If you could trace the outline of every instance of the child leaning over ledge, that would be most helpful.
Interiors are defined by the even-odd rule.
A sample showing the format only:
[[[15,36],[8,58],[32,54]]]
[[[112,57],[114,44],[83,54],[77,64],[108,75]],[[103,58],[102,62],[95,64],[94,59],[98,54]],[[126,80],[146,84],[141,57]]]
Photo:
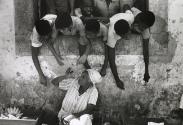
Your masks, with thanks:
[[[88,65],[87,58],[90,51],[91,45],[91,44],[87,38],[86,39],[85,29],[83,24],[80,18],[79,17],[71,16],[67,13],[61,13],[58,18],[60,19],[58,20],[62,20],[58,25],[59,32],[61,33],[61,40],[62,38],[62,37],[67,36],[72,36],[79,35],[79,40],[78,42],[79,46],[79,50],[80,58],[78,59],[78,63],[83,64],[84,64],[85,68],[88,69],[90,68],[89,63]],[[57,45],[56,44],[57,49],[56,47],[56,51],[60,56],[60,49],[59,51],[60,41],[57,41],[56,43]]]
[[[115,47],[117,42],[121,40],[121,39],[125,37],[125,36],[129,31],[132,24],[134,20],[134,16],[130,9],[131,8],[127,8],[124,13],[120,13],[116,14],[110,18],[108,33],[108,38],[105,49],[105,58],[103,66],[101,70],[101,75],[104,76],[105,76],[106,72],[106,70],[108,62],[109,62],[110,66],[111,69],[115,80],[118,87],[122,89],[124,89],[124,85],[123,81],[121,81],[118,75],[117,68],[115,62]]]
[[[40,63],[38,57],[41,46],[43,45],[47,46],[49,50],[50,50],[57,61],[59,65],[63,65],[61,57],[57,54],[53,46],[54,43],[57,36],[58,29],[58,25],[55,25],[61,22],[61,19],[60,21],[58,17],[57,19],[57,15],[51,14],[47,14],[41,19],[35,22],[35,28],[34,26],[33,31],[31,37],[31,49],[33,62],[39,75],[40,81],[41,84],[46,85],[47,85],[47,80],[41,68]]]

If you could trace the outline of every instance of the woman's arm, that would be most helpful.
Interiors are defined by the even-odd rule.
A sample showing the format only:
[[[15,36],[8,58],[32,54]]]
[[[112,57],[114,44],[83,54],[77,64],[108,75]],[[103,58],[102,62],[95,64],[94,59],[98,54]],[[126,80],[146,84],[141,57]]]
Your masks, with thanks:
[[[79,117],[85,114],[91,114],[89,115],[93,114],[93,112],[95,107],[96,106],[92,104],[88,104],[86,109],[83,111],[78,113],[74,113],[72,114],[76,117]]]
[[[59,86],[59,82],[63,81],[65,79],[69,78],[73,78],[72,74],[73,72],[71,68],[68,68],[65,74],[66,75],[60,76],[59,76],[55,78],[51,81],[53,85],[58,86]]]

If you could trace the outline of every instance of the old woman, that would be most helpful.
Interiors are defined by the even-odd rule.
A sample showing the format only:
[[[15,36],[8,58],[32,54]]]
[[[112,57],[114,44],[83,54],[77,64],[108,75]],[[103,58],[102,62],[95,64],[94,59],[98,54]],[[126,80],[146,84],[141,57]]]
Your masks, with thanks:
[[[85,71],[84,71],[79,78],[75,79],[72,83],[66,94],[62,104],[62,106],[59,112],[58,116],[60,120],[63,124],[78,125],[92,125],[92,112],[96,104],[98,97],[98,92],[95,86],[95,84],[101,82],[102,77],[101,76],[99,72],[93,69],[89,69]]]

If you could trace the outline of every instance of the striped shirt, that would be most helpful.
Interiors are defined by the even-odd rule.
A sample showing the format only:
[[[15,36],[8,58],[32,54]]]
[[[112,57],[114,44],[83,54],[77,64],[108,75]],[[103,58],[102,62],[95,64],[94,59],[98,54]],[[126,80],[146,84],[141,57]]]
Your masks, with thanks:
[[[79,87],[80,87],[78,83],[78,80],[74,80],[71,87],[68,90],[62,104],[62,107],[59,113],[59,117],[64,118],[64,117],[73,113],[78,113],[84,111],[87,107],[88,104],[91,104],[96,105],[96,104],[98,97],[98,92],[95,86],[89,88],[81,95],[79,95]]]

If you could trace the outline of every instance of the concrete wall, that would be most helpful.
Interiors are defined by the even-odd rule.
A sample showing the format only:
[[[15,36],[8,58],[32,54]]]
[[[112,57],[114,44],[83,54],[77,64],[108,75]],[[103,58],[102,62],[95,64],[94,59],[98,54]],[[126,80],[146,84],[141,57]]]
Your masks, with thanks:
[[[137,112],[134,107],[135,104],[139,104],[142,110],[148,109],[149,110],[148,116],[154,117],[165,116],[169,113],[171,109],[178,107],[180,97],[183,91],[182,83],[183,79],[182,77],[183,73],[183,59],[182,55],[183,45],[183,17],[180,12],[183,12],[183,4],[181,0],[168,0],[168,15],[160,13],[166,9],[161,6],[165,1],[158,0],[153,2],[155,0],[150,0],[151,5],[157,5],[149,7],[153,10],[160,16],[158,19],[164,22],[168,23],[168,30],[170,35],[168,45],[168,54],[169,60],[162,55],[151,57],[149,70],[151,78],[149,83],[145,87],[143,82],[144,66],[142,55],[118,55],[116,61],[120,77],[124,81],[126,89],[125,92],[117,88],[112,77],[110,69],[107,70],[107,74],[102,83],[97,86],[100,93],[100,104],[102,109],[106,109],[110,112],[113,110],[123,111],[125,106],[129,113],[131,115]],[[62,100],[63,92],[52,86],[44,87],[39,84],[38,75],[32,61],[31,56],[19,56],[15,54],[15,25],[16,19],[14,19],[15,9],[13,0],[0,0],[0,9],[1,13],[0,18],[0,64],[1,62],[0,71],[0,104],[9,103],[12,98],[19,100],[23,98],[26,105],[30,105],[40,107],[48,97],[52,106],[53,106]],[[50,80],[58,75],[63,74],[68,67],[73,67],[76,77],[82,71],[81,67],[76,66],[76,59],[79,58],[75,55],[69,55],[64,57],[64,66],[60,67],[52,56],[40,56],[41,63],[43,70]],[[91,56],[89,58],[90,65],[99,70],[103,61],[103,57],[99,55]],[[156,41],[152,38],[150,44],[158,45]],[[163,9],[158,12],[156,8]],[[166,22],[165,17],[169,20]],[[162,3],[160,5],[155,3]],[[58,105],[56,105],[55,110]]]
[[[33,3],[34,0],[26,0],[28,1],[20,0],[16,0],[14,1],[15,7],[15,31],[16,37],[15,35],[16,45],[16,54],[19,55],[30,55],[30,36],[31,34],[34,21],[33,20],[34,15],[33,13],[35,9],[32,8],[34,8]],[[156,20],[155,24],[152,28],[151,30],[152,34],[152,38],[150,46],[150,54],[154,56],[166,56],[167,58],[168,40],[167,26],[168,16],[168,3],[167,1],[163,1],[157,0],[155,3],[151,0],[149,2],[149,9],[153,11],[154,12],[156,16]],[[142,53],[142,45],[141,38],[139,35],[129,34],[128,38],[124,39],[120,42],[118,42],[116,53],[120,55],[141,55]],[[63,43],[61,48],[60,49],[64,56],[65,55],[78,55],[78,53],[76,39],[72,38],[71,39],[64,41],[60,42]],[[92,41],[93,45],[93,49],[92,54],[94,54],[98,55],[103,54],[103,45],[100,41],[102,40],[94,40]],[[128,4],[132,5],[133,1],[134,0],[120,0],[122,5],[120,6],[123,6],[123,4]],[[47,48],[43,47],[42,52],[43,55],[51,55]]]

